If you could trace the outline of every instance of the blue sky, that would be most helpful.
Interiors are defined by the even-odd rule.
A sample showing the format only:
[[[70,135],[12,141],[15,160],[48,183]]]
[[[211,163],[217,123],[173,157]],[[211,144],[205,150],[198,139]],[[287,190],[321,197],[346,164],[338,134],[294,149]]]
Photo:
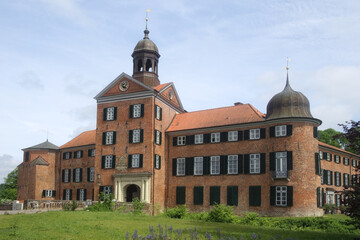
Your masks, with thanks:
[[[0,99],[1,103],[0,120],[0,181],[22,161],[22,149],[45,141],[48,133],[49,140],[59,146],[85,130],[95,129],[96,119],[96,103],[93,97],[122,72],[132,75],[132,61],[131,54],[137,42],[142,38],[145,25],[145,9],[150,8],[149,21],[150,38],[156,43],[160,51],[159,74],[161,83],[174,82],[186,110],[191,111],[227,106],[237,102],[250,103],[266,114],[266,106],[271,97],[284,88],[286,75],[286,57],[291,58],[289,75],[291,86],[306,95],[310,101],[313,116],[322,120],[323,124],[320,129],[333,128],[340,130],[337,124],[351,119],[359,121],[360,57],[360,1],[340,1],[328,0],[306,1],[263,0],[253,1],[225,0],[221,1],[205,0],[196,1],[186,0],[162,1],[106,0],[102,1],[88,0],[0,0]]]

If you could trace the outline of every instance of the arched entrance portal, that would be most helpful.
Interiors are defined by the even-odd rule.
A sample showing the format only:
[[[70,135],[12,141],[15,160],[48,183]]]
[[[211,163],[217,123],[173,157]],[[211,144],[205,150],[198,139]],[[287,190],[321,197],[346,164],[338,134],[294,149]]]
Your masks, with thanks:
[[[134,198],[136,198],[140,199],[140,189],[137,185],[133,184],[132,184],[128,186],[126,190],[126,202],[132,202]]]

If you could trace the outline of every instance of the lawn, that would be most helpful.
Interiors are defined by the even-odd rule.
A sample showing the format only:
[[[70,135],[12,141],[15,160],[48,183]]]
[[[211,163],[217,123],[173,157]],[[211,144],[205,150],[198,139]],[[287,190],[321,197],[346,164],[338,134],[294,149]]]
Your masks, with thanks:
[[[239,239],[242,235],[244,239],[254,239],[250,236],[254,233],[261,234],[261,239],[271,239],[271,237],[282,239],[302,239],[306,240],[315,239],[332,239],[336,240],[345,239],[352,239],[360,236],[352,234],[329,233],[316,231],[297,231],[283,230],[272,228],[256,227],[237,224],[213,223],[193,220],[181,219],[173,219],[160,216],[153,217],[149,216],[135,216],[131,214],[121,214],[117,212],[88,212],[84,211],[66,212],[61,211],[59,212],[49,212],[25,215],[24,214],[10,215],[4,215],[0,216],[0,239],[86,239],[124,239],[127,231],[130,238],[136,229],[139,235],[145,235],[149,233],[149,225],[153,226],[157,231],[159,223],[163,227],[167,226],[168,229],[171,225],[175,229],[193,229],[196,227],[200,239],[204,239],[205,232],[211,233],[214,239],[218,239],[218,228],[223,236],[230,235]],[[168,234],[173,240],[177,234],[168,232]],[[192,239],[188,236],[187,239]]]

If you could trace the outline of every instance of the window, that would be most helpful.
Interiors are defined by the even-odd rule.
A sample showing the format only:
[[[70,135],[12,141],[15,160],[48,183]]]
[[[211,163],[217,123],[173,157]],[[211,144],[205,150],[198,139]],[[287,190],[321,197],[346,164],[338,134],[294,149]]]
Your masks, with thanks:
[[[352,159],[352,166],[355,167],[356,167],[356,160],[354,159]]]
[[[157,130],[155,130],[155,144],[160,145],[161,143],[161,132]]]
[[[287,177],[287,152],[276,152],[276,177]]]
[[[186,143],[186,137],[184,136],[178,136],[177,139],[177,145],[185,145]]]
[[[86,189],[77,189],[77,200],[80,201],[85,201],[86,199]]]
[[[155,117],[157,120],[161,120],[162,118],[162,108],[161,107],[156,105],[155,108]]]
[[[63,159],[67,159],[66,160],[71,158],[71,152],[66,152],[64,153],[63,154]]]
[[[339,194],[337,194],[335,195],[336,199],[336,206],[339,207],[340,207],[341,203],[341,195]]]
[[[132,131],[132,143],[139,143],[140,141],[140,137],[141,133],[140,129],[136,129]]]
[[[110,145],[115,144],[116,140],[116,132],[111,131],[109,132],[104,132],[103,135],[103,145]]]
[[[177,187],[176,188],[176,204],[185,204],[186,202],[186,188],[183,186],[179,186]]]
[[[25,154],[24,161],[27,162],[29,161],[29,152],[25,152]]]
[[[329,153],[326,154],[326,159],[327,161],[331,161],[331,154]]]
[[[94,167],[90,167],[89,169],[88,167],[88,181],[90,182],[94,182],[95,174]]]
[[[75,168],[74,171],[74,181],[77,182],[81,182],[81,170],[83,169],[79,168]]]
[[[53,197],[53,190],[44,190],[44,197]]]
[[[337,186],[341,186],[341,173],[337,172],[335,172],[335,185]]]
[[[332,180],[333,180],[332,177],[333,172],[328,170],[326,171],[327,175],[326,177],[327,185],[333,185]]]
[[[179,176],[184,176],[185,174],[185,158],[178,158],[177,161],[177,170],[176,175]]]
[[[196,134],[195,137],[195,144],[203,144],[203,134]]]
[[[287,187],[285,186],[276,186],[276,200],[275,205],[278,206],[287,206]]]
[[[132,156],[131,167],[134,168],[139,168],[140,164],[140,154],[133,154]]]
[[[345,157],[343,159],[344,165],[349,165],[349,159]]]
[[[195,157],[194,160],[194,175],[203,175],[203,157]]]
[[[135,104],[137,105],[133,105],[133,118],[137,118],[141,117],[141,104]]]
[[[238,172],[238,155],[229,155],[228,158],[228,174],[237,174]]]
[[[105,156],[104,168],[107,169],[108,169],[112,168],[113,162],[113,155],[109,155]]]
[[[63,195],[64,199],[65,200],[72,200],[72,198],[71,189],[64,189],[64,197]]]
[[[83,152],[84,151],[78,150],[80,151],[76,151],[74,155],[74,158],[82,158]]]
[[[275,126],[275,137],[285,136],[287,135],[286,128],[287,130],[287,126],[286,125],[282,125],[280,126]]]
[[[220,186],[210,186],[210,205],[220,204]]]
[[[220,156],[211,156],[210,165],[211,172],[209,172],[213,175],[220,174]]]
[[[323,159],[323,152],[321,151],[319,151],[319,158],[322,159]]]
[[[228,134],[228,141],[238,141],[238,131],[229,131]]]
[[[108,195],[112,193],[112,186],[104,186],[103,190],[104,194],[104,195]]]
[[[250,174],[253,174],[260,173],[260,154],[250,154]]]
[[[156,154],[155,155],[155,167],[156,169],[160,169],[161,167],[161,156],[160,156]]]
[[[334,192],[332,191],[327,191],[326,194],[326,203],[329,204],[334,204]]]
[[[261,186],[249,186],[249,206],[261,206]]]
[[[336,163],[340,163],[340,156],[336,155],[334,157]]]
[[[193,198],[194,205],[202,205],[203,203],[203,187],[201,186],[195,186],[193,192],[194,200]]]
[[[324,169],[322,169],[320,170],[321,184],[324,184]]]
[[[227,205],[232,206],[237,206],[238,204],[238,186],[228,186],[227,189]]]
[[[63,182],[70,182],[70,169],[64,169],[63,172]]]
[[[215,143],[220,142],[220,133],[211,133],[211,143]]]
[[[88,152],[88,156],[90,157],[94,157],[95,155],[95,149],[89,149]]]
[[[116,107],[111,107],[107,108],[104,108],[104,116],[103,120],[107,121],[111,121],[116,119]]]
[[[257,129],[250,129],[250,139],[260,139],[260,130],[259,128]]]

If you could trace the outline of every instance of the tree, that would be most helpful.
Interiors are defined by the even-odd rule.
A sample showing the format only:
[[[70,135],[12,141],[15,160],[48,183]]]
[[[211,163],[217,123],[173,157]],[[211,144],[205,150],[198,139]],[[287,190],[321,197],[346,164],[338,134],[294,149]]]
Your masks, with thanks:
[[[345,122],[347,123],[343,124],[337,124],[343,128],[343,133],[337,135],[333,137],[337,138],[346,139],[347,143],[346,150],[352,152],[356,154],[360,154],[360,121],[355,122],[357,121],[350,120]]]
[[[16,167],[13,171],[8,174],[6,178],[3,179],[5,180],[4,184],[1,184],[0,189],[0,199],[12,200],[16,200],[17,198],[17,188],[18,174],[18,170]]]
[[[330,128],[329,129],[321,130],[319,130],[319,141],[323,142],[330,145],[340,148],[345,145],[346,145],[347,141],[343,138],[336,137],[334,136],[338,136],[342,133]]]

